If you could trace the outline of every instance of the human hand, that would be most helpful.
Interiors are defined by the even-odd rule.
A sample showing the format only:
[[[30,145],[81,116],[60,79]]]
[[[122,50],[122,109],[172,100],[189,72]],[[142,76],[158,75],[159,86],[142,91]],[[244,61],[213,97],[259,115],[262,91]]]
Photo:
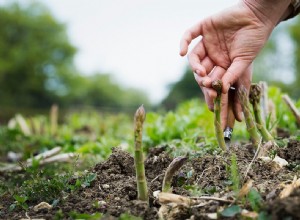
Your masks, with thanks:
[[[228,115],[229,113],[229,108],[232,108],[233,113],[236,120],[241,121],[243,120],[243,116],[242,109],[239,99],[237,95],[237,92],[240,86],[242,86],[242,85],[249,91],[251,85],[252,75],[252,67],[253,65],[251,64],[236,82],[233,86],[236,89],[232,91],[232,92],[224,94],[222,94],[221,99],[221,125],[223,130],[224,130],[227,124],[227,122],[230,116]],[[202,82],[200,77],[196,74],[194,74],[195,78],[195,79],[199,85],[204,95],[206,103],[207,103],[209,109],[212,111],[214,110],[214,103],[212,97],[212,93],[216,93],[215,92],[212,88],[207,88],[201,85]],[[218,79],[215,75],[212,75],[210,80],[214,81]],[[228,106],[231,104],[233,106]],[[211,75],[210,73],[209,76]]]
[[[238,4],[220,13],[205,19],[186,31],[181,40],[180,55],[187,55],[188,47],[192,40],[199,36],[203,37],[188,55],[190,65],[196,74],[195,76],[198,83],[202,88],[207,103],[210,110],[213,110],[213,100],[216,96],[216,92],[211,87],[211,82],[217,79],[222,79],[223,85],[223,93],[226,94],[230,86],[237,86],[244,81],[249,81],[249,85],[244,85],[249,88],[251,81],[251,64],[267,40],[270,34],[278,22],[285,17],[291,0],[244,0]],[[237,121],[242,119],[239,106],[237,99],[235,99],[235,114]],[[226,108],[222,108],[223,122],[226,117]],[[228,101],[228,96],[224,96],[223,101],[222,101],[224,107]]]
[[[193,49],[188,56],[190,64],[194,72],[203,77],[202,82],[204,87],[211,87],[211,79],[207,75],[213,67],[213,74],[222,79],[224,87],[223,93],[226,93],[231,85],[236,81],[252,62],[264,45],[272,31],[287,9],[290,1],[284,0],[278,0],[270,1],[264,0],[256,1],[256,4],[261,1],[261,7],[252,5],[250,0],[246,0],[218,14],[205,19],[186,31],[182,38],[180,46],[180,55],[183,56],[188,52],[188,46],[192,40],[199,36],[203,36],[201,40]],[[267,1],[270,5],[269,10],[263,3]],[[273,7],[276,2],[280,6],[279,9]],[[276,15],[273,14],[275,9],[279,10]],[[264,9],[265,15],[259,11]]]

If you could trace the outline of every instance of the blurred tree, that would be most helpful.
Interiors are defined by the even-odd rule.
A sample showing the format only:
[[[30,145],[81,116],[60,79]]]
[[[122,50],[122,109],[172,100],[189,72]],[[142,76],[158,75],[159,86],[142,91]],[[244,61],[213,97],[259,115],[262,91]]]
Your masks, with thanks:
[[[96,73],[90,76],[79,76],[74,83],[76,85],[81,85],[79,86],[74,86],[69,96],[68,101],[71,105],[81,106],[86,105],[105,108],[109,110],[118,111],[121,109],[128,109],[135,110],[140,104],[150,105],[148,97],[141,91],[134,89],[123,88],[119,86],[119,84],[113,82],[112,77],[108,74],[102,74]]]
[[[268,82],[272,85],[278,86],[285,92],[289,93],[292,97],[296,98],[300,97],[300,37],[300,17],[290,20],[279,25],[272,34],[269,40],[264,48],[256,59],[254,67],[254,73],[253,80],[258,81],[263,80]]]
[[[54,102],[59,102],[61,97],[65,95],[68,91],[68,87],[66,81],[72,74],[74,70],[73,65],[73,57],[76,51],[74,47],[69,42],[66,33],[64,25],[56,21],[47,9],[42,5],[35,3],[28,5],[21,5],[14,3],[0,8],[0,86],[1,90],[0,95],[0,104],[5,106],[26,107],[45,107],[50,105]]]
[[[88,105],[100,107],[111,108],[119,111],[123,108],[134,108],[143,103],[148,105],[149,101],[147,97],[143,92],[132,89],[123,88],[119,85],[113,82],[108,74],[96,74],[89,76],[82,76],[75,70],[73,58],[76,51],[75,47],[71,45],[66,33],[66,27],[55,19],[46,7],[38,3],[24,4],[13,3],[0,8],[0,103],[1,107],[28,108],[47,108],[54,103],[56,103],[63,107],[73,105],[79,106]]]
[[[203,98],[203,95],[197,83],[194,78],[192,70],[190,68],[186,68],[185,72],[183,76],[178,82],[174,83],[169,86],[170,89],[168,94],[166,98],[162,101],[161,105],[167,109],[173,109],[180,103],[189,99],[196,98],[194,97],[199,97]]]

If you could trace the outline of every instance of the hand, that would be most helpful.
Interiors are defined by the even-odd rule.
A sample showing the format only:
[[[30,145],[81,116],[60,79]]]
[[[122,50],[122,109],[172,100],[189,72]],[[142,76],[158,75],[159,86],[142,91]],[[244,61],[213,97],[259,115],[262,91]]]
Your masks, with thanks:
[[[237,95],[237,91],[242,84],[249,92],[249,90],[251,85],[252,75],[252,63],[245,71],[242,75],[236,82],[233,86],[235,89],[233,93],[230,93],[222,94],[221,101],[221,125],[223,129],[224,130],[226,126],[228,114],[228,110],[229,106],[228,107],[229,100],[230,98],[233,105],[233,112],[235,117],[237,121],[242,121],[243,117],[242,108]],[[204,95],[206,103],[207,103],[209,109],[212,111],[214,110],[214,104],[210,94],[212,91],[215,92],[213,89],[204,87],[201,85],[201,81],[200,77],[196,74],[194,74],[195,78],[195,79],[199,85]],[[213,81],[218,79],[213,76],[211,81]]]
[[[210,109],[213,110],[213,100],[216,96],[216,92],[211,87],[211,82],[216,79],[222,79],[223,85],[223,92],[225,95],[231,85],[237,86],[244,81],[249,81],[249,85],[244,85],[249,88],[251,81],[251,64],[267,40],[270,34],[276,25],[286,14],[290,0],[276,0],[272,1],[266,0],[244,0],[238,4],[218,14],[208,18],[200,22],[193,27],[186,31],[181,40],[180,55],[185,56],[188,50],[188,46],[192,40],[199,36],[203,37],[188,55],[189,62],[193,70],[197,75],[195,76],[198,83],[202,88],[207,103]],[[237,120],[241,120],[240,108],[238,102],[234,99],[235,105],[234,111]],[[224,96],[223,105],[223,111],[225,111],[228,100],[228,96]],[[226,113],[222,111],[223,119]]]

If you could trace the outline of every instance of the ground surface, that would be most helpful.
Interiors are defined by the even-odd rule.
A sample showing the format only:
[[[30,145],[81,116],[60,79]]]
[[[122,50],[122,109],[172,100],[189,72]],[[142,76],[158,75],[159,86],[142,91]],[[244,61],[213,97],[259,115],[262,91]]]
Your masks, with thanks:
[[[241,183],[251,179],[253,180],[253,188],[259,192],[263,199],[263,206],[259,208],[264,210],[274,219],[282,219],[288,217],[291,219],[300,219],[299,209],[300,205],[300,189],[295,190],[292,194],[284,199],[279,199],[279,194],[283,188],[283,183],[287,184],[291,182],[296,174],[298,178],[300,173],[295,166],[300,164],[300,141],[290,140],[286,147],[282,148],[272,148],[271,151],[277,152],[278,155],[288,161],[290,165],[281,169],[274,169],[270,163],[259,160],[254,161],[249,172],[246,171],[254,156],[254,152],[251,146],[232,146],[230,151],[222,155],[209,155],[199,158],[191,156],[190,160],[183,167],[173,178],[173,193],[189,196],[196,196],[202,194],[217,197],[222,197],[226,196],[227,199],[233,199],[232,183],[229,168],[232,161],[232,153],[236,154],[239,174]],[[163,149],[154,149],[150,152],[146,161],[146,173],[150,195],[149,208],[146,203],[137,200],[137,194],[135,178],[134,161],[131,155],[117,148],[115,148],[107,161],[98,164],[90,170],[97,175],[96,180],[91,183],[91,186],[80,189],[72,193],[65,195],[62,201],[54,208],[50,210],[42,210],[35,212],[32,204],[26,214],[31,218],[48,219],[72,219],[69,214],[72,212],[93,214],[97,212],[106,214],[103,219],[116,219],[123,213],[129,213],[136,216],[140,216],[143,219],[158,219],[158,212],[160,205],[152,195],[154,191],[161,190],[161,186],[164,172],[172,160]],[[218,201],[211,200],[202,206],[183,209],[178,212],[174,219],[209,219],[206,213],[216,213],[230,204]],[[1,214],[1,219],[15,219],[26,218],[25,211],[21,210],[17,211],[9,212],[8,207],[12,202],[11,198],[5,197],[0,200]],[[248,210],[252,210],[250,206],[246,201],[239,205]],[[238,215],[230,219],[239,219]]]

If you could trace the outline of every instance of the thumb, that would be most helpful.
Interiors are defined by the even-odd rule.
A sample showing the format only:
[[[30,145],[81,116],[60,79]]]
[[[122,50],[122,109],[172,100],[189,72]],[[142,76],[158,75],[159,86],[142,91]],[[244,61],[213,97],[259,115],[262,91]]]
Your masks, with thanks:
[[[235,61],[235,59],[229,68],[228,68],[226,72],[222,78],[223,86],[223,90],[222,92],[226,94],[228,91],[231,85],[233,85],[241,76],[250,65],[252,63],[249,61],[239,60]]]

